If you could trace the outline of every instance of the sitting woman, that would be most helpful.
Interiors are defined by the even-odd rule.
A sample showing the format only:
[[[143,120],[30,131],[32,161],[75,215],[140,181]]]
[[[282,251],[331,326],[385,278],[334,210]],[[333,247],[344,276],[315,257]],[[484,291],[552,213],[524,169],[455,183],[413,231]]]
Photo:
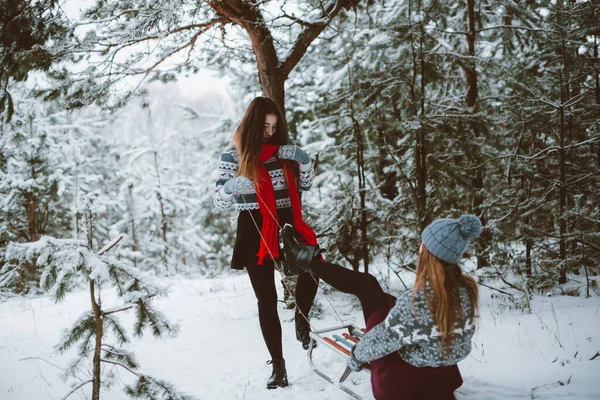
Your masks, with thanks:
[[[478,307],[478,289],[475,279],[463,274],[458,264],[471,240],[479,236],[481,225],[480,219],[473,215],[464,215],[457,219],[438,219],[423,230],[415,285],[413,290],[402,293],[397,299],[383,291],[376,279],[371,275],[350,270],[314,257],[320,251],[297,243],[293,237],[283,233],[285,257],[295,261],[300,268],[317,276],[338,290],[356,295],[361,304],[368,332],[353,349],[348,366],[354,371],[360,370],[364,364],[370,362],[373,396],[378,400],[403,399],[454,399],[454,391],[462,385],[462,379],[456,363],[467,357],[471,350],[471,340],[474,333]]]

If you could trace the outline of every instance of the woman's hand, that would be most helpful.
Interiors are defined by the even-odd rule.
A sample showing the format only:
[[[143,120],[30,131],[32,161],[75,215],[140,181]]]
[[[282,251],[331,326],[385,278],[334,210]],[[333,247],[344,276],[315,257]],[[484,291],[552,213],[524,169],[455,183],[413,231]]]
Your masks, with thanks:
[[[288,145],[281,145],[277,152],[277,156],[281,159],[285,159],[297,161],[301,164],[309,164],[311,160],[307,152],[306,152],[296,145],[290,144]]]
[[[254,185],[252,181],[247,178],[243,176],[239,176],[229,180],[224,184],[223,189],[227,194],[240,194],[252,192],[254,191]]]
[[[355,355],[354,352],[354,348],[353,348],[349,357],[347,367],[351,370],[355,372],[356,372],[360,371],[363,367],[364,363],[358,360]]]

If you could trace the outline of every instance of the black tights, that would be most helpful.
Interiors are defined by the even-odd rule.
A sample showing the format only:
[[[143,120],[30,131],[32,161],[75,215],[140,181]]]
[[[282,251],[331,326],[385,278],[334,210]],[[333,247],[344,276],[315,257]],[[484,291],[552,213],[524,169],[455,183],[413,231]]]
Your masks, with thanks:
[[[374,276],[367,274],[344,268],[339,265],[325,262],[315,258],[310,264],[313,274],[317,276],[336,289],[342,292],[356,295],[360,301],[364,317],[366,322],[376,309],[395,304],[396,297],[384,292],[377,280]]]
[[[271,264],[246,267],[254,292],[258,301],[258,308],[259,320],[262,333],[265,342],[272,359],[279,359],[283,358],[282,345],[282,331],[277,309],[277,295],[274,276],[274,267],[272,263]],[[318,289],[318,278],[307,273],[303,273],[298,276],[296,288],[296,305],[302,314],[308,317],[311,308]]]

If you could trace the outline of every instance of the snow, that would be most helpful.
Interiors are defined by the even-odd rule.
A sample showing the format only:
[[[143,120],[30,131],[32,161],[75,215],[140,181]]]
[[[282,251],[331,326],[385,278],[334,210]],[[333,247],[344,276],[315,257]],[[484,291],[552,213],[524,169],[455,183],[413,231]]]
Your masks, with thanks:
[[[171,382],[178,390],[201,399],[283,399],[287,400],[324,399],[347,399],[347,395],[315,374],[306,362],[306,353],[295,339],[293,311],[279,307],[283,328],[283,342],[290,387],[270,391],[263,388],[272,368],[264,362],[270,359],[259,330],[255,299],[247,276],[242,272],[213,279],[171,278],[169,296],[154,303],[171,321],[179,324],[179,335],[174,338],[155,339],[149,334],[132,342],[132,348],[143,371]],[[600,389],[596,381],[600,373],[600,357],[590,360],[600,348],[600,298],[556,297],[535,297],[532,302],[532,314],[524,314],[518,310],[506,311],[488,289],[482,288],[480,324],[471,355],[459,364],[465,383],[457,392],[457,399],[600,399]],[[0,304],[0,314],[3,318],[0,334],[0,396],[3,400],[61,399],[69,392],[74,380],[61,381],[61,368],[67,367],[75,353],[58,354],[54,349],[63,330],[72,326],[89,307],[89,293],[80,291],[68,294],[63,302],[56,304],[47,296],[32,298],[14,297]],[[322,288],[316,298],[323,312],[311,321],[315,329],[339,325],[338,313],[345,322],[354,322],[362,326],[361,314],[350,296],[335,292],[324,293]],[[314,354],[317,364],[338,377],[344,366],[342,358],[324,348],[316,348]],[[349,385],[368,399],[372,399],[367,374],[351,375]],[[119,380],[131,381],[121,369],[115,387],[102,393],[102,399],[127,399],[119,387]],[[130,331],[134,315],[125,313],[120,316],[121,323]],[[119,305],[116,296],[103,296],[103,304],[107,307]],[[89,398],[89,386],[87,392],[79,391],[70,398],[79,399]],[[82,370],[78,373],[82,379],[87,372]]]

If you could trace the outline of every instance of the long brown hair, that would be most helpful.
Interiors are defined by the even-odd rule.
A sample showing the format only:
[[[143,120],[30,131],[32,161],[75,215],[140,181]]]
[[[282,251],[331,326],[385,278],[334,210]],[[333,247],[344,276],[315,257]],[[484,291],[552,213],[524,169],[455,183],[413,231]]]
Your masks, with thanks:
[[[265,97],[257,97],[250,102],[243,118],[234,135],[234,141],[237,149],[240,155],[238,175],[254,180],[257,176],[257,162],[260,154],[264,131],[264,126],[267,114],[273,114],[277,116],[277,124],[276,131],[271,137],[268,143],[273,144],[285,144],[289,143],[288,131],[284,116],[281,110],[278,106],[272,99]]]
[[[478,315],[478,289],[476,281],[471,277],[463,274],[459,265],[449,264],[436,257],[422,244],[413,295],[413,301],[419,290],[422,290],[427,297],[425,287],[428,282],[433,290],[433,298],[428,298],[429,306],[441,336],[444,347],[448,349],[453,339],[453,332],[457,319],[465,320],[469,318],[474,322]],[[458,288],[462,285],[467,289],[472,305],[470,315],[457,314],[457,311],[461,306]]]

